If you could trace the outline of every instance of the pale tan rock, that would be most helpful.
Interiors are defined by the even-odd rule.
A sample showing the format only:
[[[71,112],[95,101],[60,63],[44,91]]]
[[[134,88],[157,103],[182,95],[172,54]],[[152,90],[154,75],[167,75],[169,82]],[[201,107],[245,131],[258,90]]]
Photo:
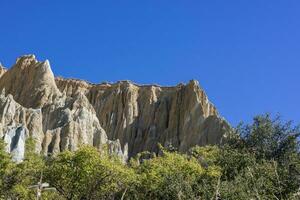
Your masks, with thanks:
[[[127,161],[128,159],[128,147],[126,144],[123,149],[122,147],[119,140],[118,139],[114,141],[109,141],[107,142],[108,152],[110,155],[114,155],[119,157],[120,158],[124,161]]]
[[[11,154],[11,157],[14,162],[18,163],[22,162],[25,156],[25,151],[26,147],[25,142],[26,144],[26,139],[28,136],[28,131],[24,126],[20,125],[12,125],[14,126],[9,126],[8,125],[7,130],[4,134],[4,138],[3,139],[6,144],[6,152]]]
[[[114,140],[118,139],[123,147],[128,144],[129,155],[132,156],[141,151],[158,151],[158,142],[164,146],[168,146],[172,145],[181,151],[186,151],[191,147],[196,145],[215,144],[220,143],[224,134],[230,127],[226,121],[220,117],[214,105],[210,103],[205,93],[200,87],[198,81],[192,81],[186,85],[180,84],[174,87],[163,87],[155,85],[143,85],[139,86],[128,81],[123,81],[113,84],[90,84],[80,80],[58,78],[56,81],[58,88],[69,96],[74,96],[74,92],[80,91],[84,93],[94,107],[101,125],[106,132],[110,140]]]
[[[0,90],[5,89],[7,94],[12,94],[15,100],[23,106],[29,108],[40,108],[47,103],[51,103],[56,97],[61,95],[60,91],[57,88],[55,83],[54,76],[51,70],[50,65],[48,60],[43,62],[39,62],[36,60],[34,55],[29,55],[18,58],[15,65],[11,69],[4,73],[0,80]]]
[[[36,135],[38,149],[45,154],[55,154],[66,149],[75,150],[82,144],[92,145],[100,149],[104,145],[108,145],[110,153],[115,152],[118,156],[122,151],[125,160],[128,152],[129,156],[133,156],[142,151],[158,152],[158,142],[165,146],[172,146],[183,152],[196,145],[216,144],[221,142],[224,135],[230,128],[227,122],[220,117],[215,106],[211,104],[197,81],[190,81],[187,85],[182,84],[172,87],[163,87],[156,85],[138,85],[125,80],[112,84],[107,83],[93,84],[80,80],[59,78],[55,79],[48,61],[42,62],[37,61],[33,55],[20,57],[14,66],[3,74],[0,80],[0,89],[4,88],[9,96],[10,101],[17,101],[13,104],[25,113],[23,118],[32,120],[21,120],[17,117],[10,117],[16,112],[0,110],[4,123],[0,123],[2,131],[10,123],[21,123],[29,130],[29,134]],[[33,112],[38,114],[32,114],[29,110]]]
[[[2,66],[1,62],[0,65],[0,77],[8,70],[3,66]]]
[[[16,127],[22,125],[27,131],[31,137],[35,139],[36,143],[39,144],[43,141],[44,136],[42,128],[42,113],[40,109],[36,109],[26,108],[17,103],[13,98],[13,96],[9,94],[10,95],[5,96],[5,91],[3,90],[0,96],[0,132],[0,137],[4,137],[4,135],[7,131],[9,127]],[[36,147],[37,151],[41,151],[41,147],[42,146],[38,145]]]
[[[38,62],[33,55],[30,55],[19,58],[14,66],[3,75],[0,79],[0,88],[3,88],[3,93],[0,99],[0,114],[2,121],[0,126],[3,130],[0,134],[3,137],[6,128],[12,124],[19,124],[28,129],[29,135],[34,137],[36,140],[37,151],[45,154],[55,154],[64,150],[76,150],[81,144],[89,144],[101,149],[102,146],[108,142],[106,134],[100,124],[93,107],[89,102],[85,95],[78,91],[73,97],[68,97],[59,91],[56,85],[54,77],[48,62]],[[10,94],[6,97],[4,93]],[[16,103],[15,98],[20,104]]]
[[[107,140],[106,133],[100,125],[99,121],[93,108],[90,104],[85,95],[79,93],[72,98],[62,99],[64,102],[63,106],[57,105],[59,106],[54,106],[50,104],[44,107],[43,108],[43,128],[46,135],[43,148],[45,149],[44,153],[54,153],[65,150],[76,150],[80,144],[89,144],[101,149],[101,145],[106,144]],[[58,148],[58,143],[59,145],[59,151]]]

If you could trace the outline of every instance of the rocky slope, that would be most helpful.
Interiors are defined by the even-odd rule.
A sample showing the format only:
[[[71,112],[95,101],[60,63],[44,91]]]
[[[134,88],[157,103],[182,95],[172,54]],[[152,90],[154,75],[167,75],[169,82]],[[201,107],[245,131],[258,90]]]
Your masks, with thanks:
[[[0,74],[0,88],[3,92],[0,98],[1,131],[0,136],[12,141],[23,139],[19,136],[21,126],[24,135],[33,137],[36,141],[37,151],[47,154],[56,153],[66,149],[75,150],[81,144],[89,144],[101,149],[104,145],[108,146],[110,152],[114,152],[125,157],[132,156],[142,151],[149,151],[158,152],[157,144],[160,143],[164,146],[173,146],[184,152],[194,145],[219,144],[230,126],[219,115],[216,109],[209,101],[206,95],[199,85],[197,81],[191,81],[186,85],[180,84],[173,87],[163,87],[155,85],[137,85],[128,81],[121,81],[114,84],[93,84],[79,80],[59,78],[55,78],[52,72],[48,61],[40,62],[32,55],[20,57],[14,66],[8,70],[1,67]],[[9,151],[14,151],[14,146],[10,145]]]

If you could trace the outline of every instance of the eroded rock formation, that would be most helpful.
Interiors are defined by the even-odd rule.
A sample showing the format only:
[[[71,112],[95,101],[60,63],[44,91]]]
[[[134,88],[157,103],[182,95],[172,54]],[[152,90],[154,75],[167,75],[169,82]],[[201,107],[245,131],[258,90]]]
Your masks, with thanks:
[[[2,66],[1,62],[0,64],[0,77],[7,71],[4,66]]]
[[[7,128],[12,125],[24,127],[28,132],[28,136],[32,136],[37,142],[37,151],[47,154],[60,152],[67,149],[74,150],[81,144],[89,144],[101,149],[103,145],[107,145],[110,152],[114,152],[125,157],[134,155],[142,151],[158,152],[158,142],[165,146],[171,145],[181,151],[185,151],[195,145],[215,144],[220,143],[229,126],[219,115],[215,107],[209,101],[205,93],[200,87],[197,81],[191,81],[186,85],[182,84],[172,87],[163,87],[155,85],[137,85],[128,81],[122,81],[112,84],[105,83],[99,84],[93,84],[79,80],[59,78],[55,79],[48,61],[40,62],[32,55],[20,57],[14,66],[8,70],[1,68],[0,73],[0,90],[3,90],[0,100],[1,131],[0,136],[7,135]]]

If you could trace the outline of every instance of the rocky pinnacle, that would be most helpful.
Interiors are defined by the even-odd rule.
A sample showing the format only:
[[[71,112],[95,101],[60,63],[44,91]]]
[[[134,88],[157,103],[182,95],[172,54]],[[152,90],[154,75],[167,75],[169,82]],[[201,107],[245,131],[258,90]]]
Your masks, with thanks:
[[[186,84],[182,84],[172,87],[164,87],[156,85],[138,85],[129,81],[121,81],[112,84],[106,83],[94,84],[81,80],[73,79],[55,78],[48,60],[41,62],[36,59],[34,55],[26,55],[17,59],[16,64],[7,70],[0,66],[0,89],[2,93],[0,97],[0,137],[15,143],[17,147],[8,150],[12,152],[18,152],[18,148],[24,143],[23,138],[33,137],[36,142],[36,150],[46,155],[53,154],[66,150],[75,150],[82,144],[92,145],[100,149],[107,145],[110,152],[118,154],[125,159],[143,151],[158,152],[158,143],[164,146],[171,146],[183,152],[196,145],[217,144],[221,142],[224,135],[230,128],[228,124],[219,114],[216,108],[209,100],[197,81],[193,80]],[[20,138],[14,130],[24,134]]]

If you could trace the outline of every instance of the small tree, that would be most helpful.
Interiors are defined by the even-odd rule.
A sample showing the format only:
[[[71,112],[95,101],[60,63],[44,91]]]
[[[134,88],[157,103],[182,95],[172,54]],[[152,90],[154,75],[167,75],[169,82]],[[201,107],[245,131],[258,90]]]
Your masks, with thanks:
[[[197,186],[199,184],[199,180],[206,178],[206,176],[214,177],[217,179],[219,173],[217,170],[213,170],[208,173],[208,171],[200,165],[197,159],[193,157],[175,152],[169,152],[162,148],[162,155],[148,160],[144,160],[136,169],[136,171],[139,176],[140,180],[140,184],[137,189],[137,193],[138,199],[196,199],[200,198],[203,194]]]
[[[291,122],[284,122],[278,117],[273,118],[268,114],[255,117],[252,124],[245,125],[241,124],[237,129],[237,137],[232,137],[233,139],[228,141],[228,145],[223,146],[219,164],[222,166],[223,175],[226,179],[223,185],[224,187],[223,193],[228,194],[227,198],[234,199],[231,195],[238,194],[240,200],[242,195],[251,195],[255,198],[268,199],[272,198],[279,199],[287,199],[299,189],[300,185],[300,165],[299,142],[300,131],[299,126],[293,126]],[[235,185],[240,185],[237,189],[231,188]]]
[[[7,195],[7,191],[9,187],[10,183],[10,180],[9,175],[14,166],[14,164],[11,160],[11,156],[5,151],[5,144],[3,140],[1,138],[0,141],[0,199],[4,199]]]
[[[56,188],[59,194],[65,198],[74,200],[77,199],[111,199],[115,196],[122,194],[129,188],[129,184],[134,180],[134,173],[117,158],[111,157],[103,152],[101,153],[97,151],[94,147],[84,146],[75,152],[66,151],[59,154],[48,162],[48,167],[46,173],[47,181]]]

